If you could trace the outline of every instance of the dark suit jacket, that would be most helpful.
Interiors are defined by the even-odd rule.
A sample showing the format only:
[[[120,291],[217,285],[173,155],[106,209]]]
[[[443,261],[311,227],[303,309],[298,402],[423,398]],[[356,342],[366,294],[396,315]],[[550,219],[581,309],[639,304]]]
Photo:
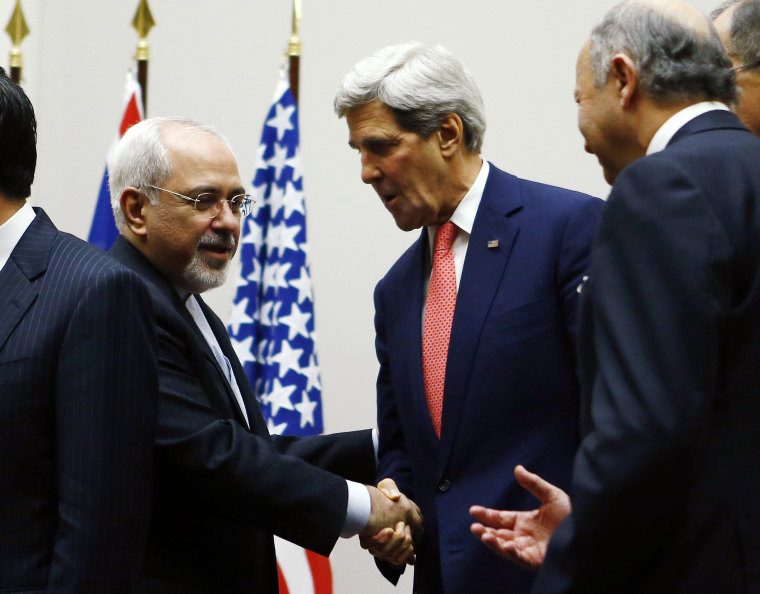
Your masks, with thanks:
[[[131,591],[147,536],[156,407],[155,339],[149,295],[141,279],[93,247],[57,229],[40,208],[0,273],[0,524],[0,592],[118,593]]]
[[[375,294],[377,347],[380,369],[377,385],[380,444],[379,478],[390,476],[422,509],[426,534],[415,571],[415,591],[466,594],[493,591],[496,586],[512,593],[527,592],[534,574],[509,565],[492,553],[470,534],[469,505],[478,504],[504,509],[529,509],[536,503],[514,480],[513,467],[519,463],[561,485],[568,485],[572,460],[578,441],[578,391],[573,344],[579,283],[587,266],[588,252],[603,202],[585,195],[516,178],[492,166],[473,227],[459,287],[448,356],[440,442],[435,434],[425,399],[421,361],[421,339],[424,281],[429,269],[429,244],[426,230],[379,283]],[[498,248],[488,248],[489,240],[499,240]]]
[[[760,591],[760,235],[760,143],[732,113],[718,111],[702,115],[683,126],[665,150],[632,163],[617,177],[592,255],[590,278],[582,293],[580,344],[582,393],[586,434],[577,455],[572,483],[573,514],[556,532],[535,591],[587,593],[747,593]]]
[[[327,556],[340,534],[346,517],[347,487],[341,476],[364,483],[372,482],[376,468],[370,430],[301,439],[270,436],[251,387],[220,319],[199,299],[202,308],[224,354],[230,361],[245,403],[252,429],[248,430],[230,387],[200,331],[174,288],[136,248],[120,237],[109,254],[148,279],[155,310],[159,345],[159,407],[155,494],[142,592],[181,593],[249,592],[276,593],[278,588],[272,533]]]

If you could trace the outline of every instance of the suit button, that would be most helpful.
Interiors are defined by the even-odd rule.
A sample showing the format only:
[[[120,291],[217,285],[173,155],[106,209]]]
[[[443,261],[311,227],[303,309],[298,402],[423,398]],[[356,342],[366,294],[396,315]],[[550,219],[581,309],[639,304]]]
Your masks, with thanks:
[[[447,479],[442,479],[437,486],[438,490],[443,493],[447,492],[450,488],[451,484],[449,480]]]

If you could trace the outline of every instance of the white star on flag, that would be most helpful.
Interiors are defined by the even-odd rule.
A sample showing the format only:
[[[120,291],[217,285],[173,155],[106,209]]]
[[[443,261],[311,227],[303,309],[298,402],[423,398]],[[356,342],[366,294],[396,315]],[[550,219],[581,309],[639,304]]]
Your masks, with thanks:
[[[233,305],[229,324],[234,334],[238,334],[241,324],[253,323],[253,319],[245,313],[248,305],[248,300],[247,298]]]
[[[313,301],[312,292],[312,286],[311,279],[306,268],[302,266],[300,273],[299,278],[290,281],[291,286],[298,290],[297,304],[301,304],[306,300]]]
[[[312,356],[308,366],[301,369],[301,374],[307,377],[306,390],[310,390],[314,388],[321,391],[321,384],[319,368],[316,363],[314,356]]]
[[[286,166],[290,166],[293,170],[292,177],[292,182],[297,182],[301,179],[302,175],[301,170],[301,165],[300,150],[297,146],[294,156],[290,158],[285,162]]]
[[[301,214],[305,214],[305,209],[303,197],[303,193],[297,190],[292,183],[288,182],[282,203],[284,210],[284,217],[286,220],[290,218],[293,213],[297,211]]]
[[[317,402],[309,400],[306,391],[302,391],[302,397],[301,402],[294,405],[295,409],[301,414],[300,422],[300,428],[314,424],[314,411],[318,404]]]
[[[302,229],[296,225],[290,226],[283,224],[280,228],[280,251],[281,255],[287,248],[294,251],[299,251],[299,246],[295,239]]]
[[[289,329],[288,334],[288,340],[292,341],[296,336],[300,335],[309,338],[309,331],[307,328],[307,324],[313,315],[308,312],[303,312],[299,309],[297,304],[293,302],[290,314],[279,318],[279,323],[287,325]]]
[[[253,354],[252,350],[253,344],[253,337],[250,336],[241,341],[231,338],[231,342],[237,356],[242,366],[244,366],[246,362],[256,362],[256,358]]]
[[[283,341],[279,352],[269,357],[271,363],[276,363],[279,367],[279,376],[283,378],[287,371],[292,370],[297,373],[301,373],[301,368],[299,364],[300,357],[303,353],[303,349],[293,349],[288,342]]]
[[[273,383],[273,388],[264,398],[264,402],[271,407],[271,414],[274,419],[277,415],[281,407],[289,410],[293,410],[294,406],[290,399],[290,395],[295,391],[295,386],[291,385],[283,386],[278,379],[275,379]]]
[[[284,431],[287,427],[287,423],[285,422],[275,425],[271,417],[267,422],[268,432],[272,435],[282,435]]]
[[[293,125],[291,121],[291,118],[295,110],[295,106],[284,107],[280,104],[275,105],[276,113],[275,117],[270,119],[265,123],[269,127],[276,128],[278,142],[281,142],[286,131],[293,130]]]
[[[288,147],[276,145],[274,150],[274,154],[266,163],[269,167],[274,167],[275,171],[275,177],[279,178],[283,169],[286,166]]]

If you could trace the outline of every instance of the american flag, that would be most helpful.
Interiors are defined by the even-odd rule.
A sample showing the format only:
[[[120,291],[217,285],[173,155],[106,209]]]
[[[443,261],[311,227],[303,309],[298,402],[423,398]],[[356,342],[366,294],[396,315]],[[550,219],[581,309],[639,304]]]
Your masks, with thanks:
[[[88,239],[88,242],[106,251],[112,246],[118,236],[118,232],[115,225],[111,205],[111,200],[108,182],[108,161],[104,172]],[[127,74],[124,108],[117,136],[113,141],[110,151],[109,156],[118,141],[130,127],[144,118],[144,108],[142,102],[141,88],[132,69]]]
[[[240,242],[241,266],[228,329],[232,343],[258,398],[271,434],[306,436],[323,433],[320,377],[315,346],[314,307],[306,233],[305,205],[302,180],[297,107],[283,71],[262,132],[253,184],[256,203],[252,215],[244,219]],[[281,594],[331,594],[332,580],[328,559],[276,538]]]

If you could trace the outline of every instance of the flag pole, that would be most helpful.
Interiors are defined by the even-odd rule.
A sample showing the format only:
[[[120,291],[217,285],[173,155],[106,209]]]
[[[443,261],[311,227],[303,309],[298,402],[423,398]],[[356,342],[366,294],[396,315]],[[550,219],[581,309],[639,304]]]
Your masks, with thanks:
[[[16,0],[16,4],[14,10],[6,28],[6,31],[12,39],[12,48],[10,54],[10,77],[14,83],[20,84],[23,63],[20,45],[23,39],[30,33],[22,10],[20,0]]]
[[[296,104],[298,104],[300,67],[301,45],[301,41],[299,35],[301,16],[301,0],[293,0],[292,33],[289,41],[288,48],[290,88]]]
[[[137,31],[139,38],[136,55],[137,71],[137,79],[141,88],[143,111],[147,114],[148,65],[149,59],[149,46],[147,41],[147,37],[151,29],[155,24],[153,17],[148,4],[148,0],[141,0],[132,22],[133,28]]]

